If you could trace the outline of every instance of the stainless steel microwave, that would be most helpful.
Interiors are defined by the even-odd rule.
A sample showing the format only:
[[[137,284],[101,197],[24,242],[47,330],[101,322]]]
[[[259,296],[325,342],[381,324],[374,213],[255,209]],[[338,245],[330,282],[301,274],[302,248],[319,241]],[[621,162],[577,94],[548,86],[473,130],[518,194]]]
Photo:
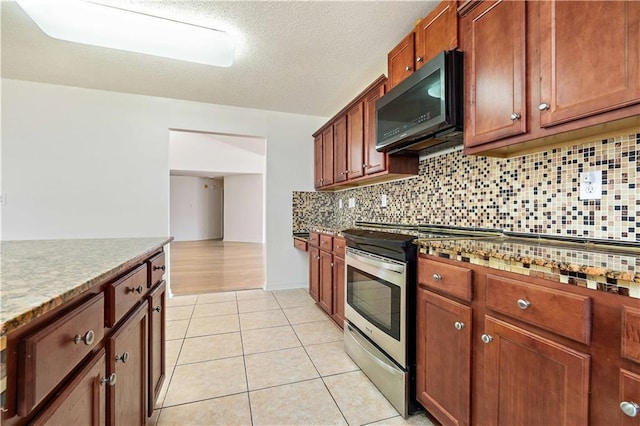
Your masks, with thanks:
[[[463,116],[463,54],[459,51],[445,51],[428,62],[418,70],[384,95],[376,103],[376,121],[377,131],[376,150],[394,154],[423,154],[449,147],[462,144]]]

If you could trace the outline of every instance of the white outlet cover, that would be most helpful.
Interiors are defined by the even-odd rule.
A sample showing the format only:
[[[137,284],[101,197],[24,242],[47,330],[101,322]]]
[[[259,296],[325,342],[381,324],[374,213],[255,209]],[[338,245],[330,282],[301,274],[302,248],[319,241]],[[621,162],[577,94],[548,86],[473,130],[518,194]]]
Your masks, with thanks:
[[[354,208],[355,206],[355,198],[352,197],[348,199],[348,204],[349,208]]]
[[[387,198],[386,194],[382,194],[381,199],[381,206],[383,207],[387,207]]]
[[[602,170],[597,171],[583,172],[580,173],[580,180],[579,184],[580,194],[580,200],[600,200],[602,197]]]
[[[339,208],[342,209],[343,207],[343,200],[341,199],[339,199],[339,203],[337,204],[339,204]]]

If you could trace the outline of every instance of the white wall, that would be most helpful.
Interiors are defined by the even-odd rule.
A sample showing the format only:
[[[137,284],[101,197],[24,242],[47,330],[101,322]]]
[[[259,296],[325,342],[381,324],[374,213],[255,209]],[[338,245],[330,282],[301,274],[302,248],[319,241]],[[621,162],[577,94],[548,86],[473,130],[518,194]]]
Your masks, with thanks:
[[[7,202],[2,208],[2,239],[24,239],[149,236],[169,234],[169,128],[258,136],[267,139],[266,192],[266,287],[270,289],[307,285],[307,256],[293,248],[291,237],[291,192],[313,190],[313,134],[328,118],[242,108],[2,79],[2,192],[7,195]]]
[[[190,176],[170,176],[170,234],[178,241],[190,241],[222,238],[222,209],[223,205],[222,192],[223,183],[221,180],[215,181],[209,178]]]
[[[260,243],[264,242],[263,217],[263,175],[248,175],[226,176],[224,180],[224,240],[238,242],[255,242]]]

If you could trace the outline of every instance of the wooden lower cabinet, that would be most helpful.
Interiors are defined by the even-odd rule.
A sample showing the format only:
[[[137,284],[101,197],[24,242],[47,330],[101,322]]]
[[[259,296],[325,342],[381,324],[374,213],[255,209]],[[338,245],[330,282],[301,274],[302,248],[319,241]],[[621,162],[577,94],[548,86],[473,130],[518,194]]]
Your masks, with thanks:
[[[148,416],[152,416],[155,403],[158,397],[165,378],[165,329],[164,325],[165,321],[165,303],[166,283],[163,281],[155,287],[147,297],[148,303],[149,331],[149,358],[148,365],[149,369],[148,386]]]
[[[331,252],[320,250],[320,269],[319,274],[320,290],[319,299],[318,303],[330,316],[333,312],[333,256]]]
[[[320,273],[320,252],[319,247],[309,246],[309,293],[312,298],[317,302],[319,301]]]
[[[419,287],[418,286],[417,313],[417,357],[416,396],[419,402],[443,425],[470,425],[471,377],[471,353],[472,309],[462,304]]]
[[[485,320],[483,337],[485,362],[483,374],[485,391],[485,408],[484,419],[487,424],[498,425],[587,425],[589,420],[590,356],[488,315]]]
[[[344,312],[345,308],[345,262],[344,258],[341,258],[334,254],[333,281],[333,301],[332,318],[341,326],[344,324],[345,316]]]
[[[94,355],[74,378],[56,397],[50,404],[32,420],[31,425],[91,425],[96,426],[105,424],[105,387],[109,386],[106,371],[105,350],[103,349]]]
[[[146,424],[148,406],[147,401],[148,328],[148,302],[144,301],[118,328],[108,340],[107,345],[108,373],[116,375],[115,383],[107,389],[108,425],[142,425]]]
[[[622,368],[620,371],[620,416],[620,421],[616,423],[625,426],[640,426],[640,374],[635,374]]]

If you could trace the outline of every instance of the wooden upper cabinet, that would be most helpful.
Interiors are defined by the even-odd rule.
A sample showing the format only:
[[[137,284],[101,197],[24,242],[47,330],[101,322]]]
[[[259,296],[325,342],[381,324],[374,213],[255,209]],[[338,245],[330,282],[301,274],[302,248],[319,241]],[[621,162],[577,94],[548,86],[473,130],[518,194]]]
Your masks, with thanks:
[[[570,1],[542,1],[540,5],[540,106],[540,123],[543,128],[640,102],[640,2],[634,1]]]
[[[384,83],[371,91],[365,98],[363,103],[364,119],[364,173],[368,175],[380,172],[387,169],[386,163],[387,159],[387,155],[383,152],[376,151],[376,140],[377,136],[376,123],[376,102],[385,92],[385,85]]]
[[[333,127],[333,148],[334,159],[333,157],[334,164],[333,168],[334,176],[333,183],[343,182],[347,180],[347,116],[343,115],[334,122]]]
[[[397,85],[414,72],[415,44],[415,33],[412,31],[392,50],[388,53],[388,74],[387,89],[389,90]]]
[[[496,2],[483,2],[462,20],[465,57],[465,147],[473,146],[507,137],[525,133],[527,128],[526,65],[526,37],[525,2],[515,1],[498,1]]]
[[[322,163],[323,159],[323,145],[322,134],[318,134],[314,139],[314,187],[318,188],[322,187],[323,165]]]
[[[436,56],[444,50],[452,50],[458,48],[458,22],[456,4],[454,0],[442,1],[438,6],[416,25],[415,30],[415,69],[418,69],[428,61]]]
[[[333,153],[334,143],[334,139],[333,126],[331,126],[322,132],[322,170],[323,170],[322,177],[322,186],[333,184],[334,180],[334,157]]]
[[[347,129],[348,175],[348,179],[352,179],[363,176],[364,172],[364,102],[357,102],[347,113]]]

